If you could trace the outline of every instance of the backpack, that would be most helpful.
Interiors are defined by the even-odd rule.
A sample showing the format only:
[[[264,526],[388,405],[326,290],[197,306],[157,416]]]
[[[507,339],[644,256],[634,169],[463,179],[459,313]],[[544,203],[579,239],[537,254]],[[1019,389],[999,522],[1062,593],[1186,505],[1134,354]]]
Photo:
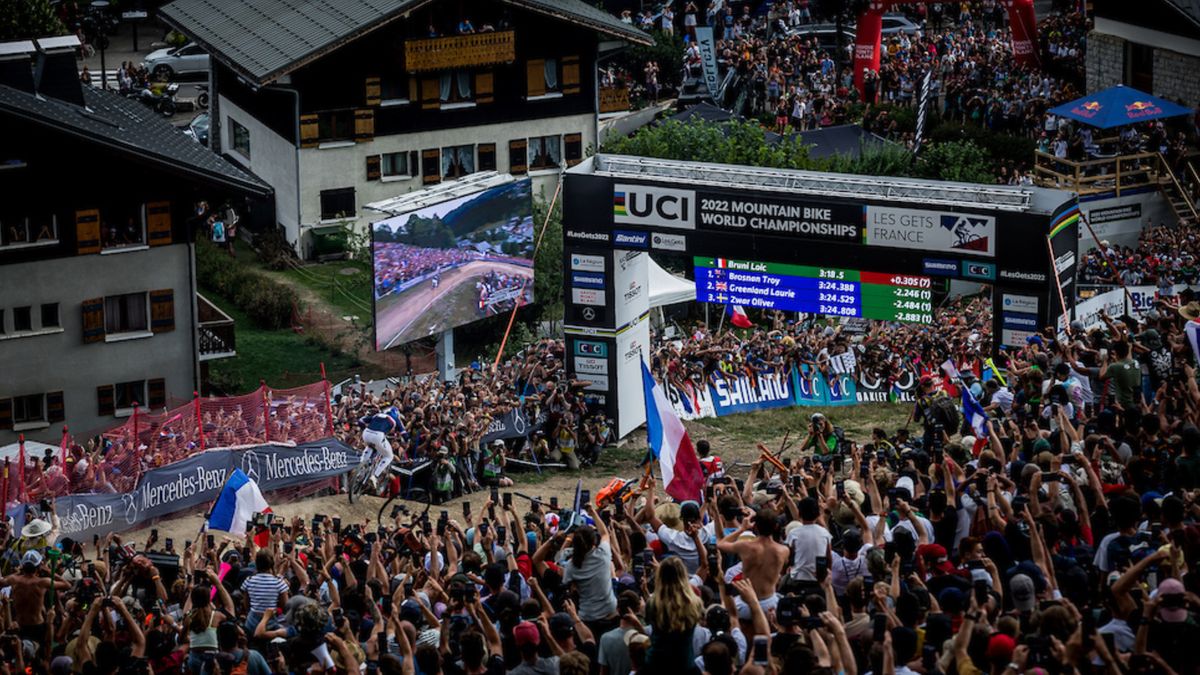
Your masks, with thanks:
[[[960,414],[955,400],[947,396],[937,396],[930,403],[927,419],[932,423],[940,423],[945,432],[952,435],[959,430],[960,420]]]

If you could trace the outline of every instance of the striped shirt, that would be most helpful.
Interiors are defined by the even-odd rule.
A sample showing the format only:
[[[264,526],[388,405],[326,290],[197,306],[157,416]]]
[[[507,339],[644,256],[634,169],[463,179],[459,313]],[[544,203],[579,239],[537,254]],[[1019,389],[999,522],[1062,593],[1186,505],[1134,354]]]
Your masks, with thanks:
[[[277,607],[279,595],[289,590],[288,584],[281,578],[272,574],[255,574],[244,581],[241,587],[242,591],[249,596],[251,611],[264,612],[268,609]]]

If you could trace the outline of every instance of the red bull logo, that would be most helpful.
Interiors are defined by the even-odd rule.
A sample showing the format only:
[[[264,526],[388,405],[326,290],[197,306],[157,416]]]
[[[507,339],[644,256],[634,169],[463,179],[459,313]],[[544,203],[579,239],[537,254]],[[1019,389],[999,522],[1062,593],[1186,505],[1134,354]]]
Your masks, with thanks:
[[[1135,101],[1125,106],[1127,118],[1132,119],[1136,119],[1154,115],[1161,114],[1162,109],[1151,101]]]
[[[1072,109],[1072,113],[1084,118],[1091,119],[1095,117],[1102,108],[1102,104],[1097,101],[1089,101],[1076,106]]]

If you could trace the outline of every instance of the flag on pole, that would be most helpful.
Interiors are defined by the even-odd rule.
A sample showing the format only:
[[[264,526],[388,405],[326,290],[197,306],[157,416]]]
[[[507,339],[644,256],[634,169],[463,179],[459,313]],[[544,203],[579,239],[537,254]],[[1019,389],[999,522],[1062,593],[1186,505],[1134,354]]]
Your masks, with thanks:
[[[732,324],[737,327],[745,329],[754,326],[746,313],[744,309],[741,305],[726,305],[726,311]]]
[[[269,507],[256,483],[240,469],[235,469],[225,484],[210,513],[207,522],[207,529],[217,531],[226,532],[235,537],[245,534],[247,521],[251,520],[255,514],[267,511]]]
[[[943,372],[944,372],[952,379],[956,380],[961,379],[960,373],[954,363],[951,359],[947,359],[940,366]]]
[[[988,435],[988,426],[987,428],[988,416],[984,410],[968,389],[964,387],[962,391],[962,408],[963,416],[970,425],[977,438],[986,438]]]
[[[701,499],[704,480],[699,460],[685,428],[673,410],[662,389],[653,378],[647,365],[643,360],[642,365],[643,385],[646,414],[647,438],[651,453],[659,462],[665,491],[678,501]]]

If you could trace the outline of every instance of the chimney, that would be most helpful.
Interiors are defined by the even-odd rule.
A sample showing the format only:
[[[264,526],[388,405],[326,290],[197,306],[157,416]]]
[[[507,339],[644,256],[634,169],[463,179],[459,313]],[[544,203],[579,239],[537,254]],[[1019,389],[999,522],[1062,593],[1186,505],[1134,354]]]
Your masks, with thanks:
[[[0,84],[6,85],[18,90],[30,93],[34,92],[33,72],[30,55],[37,51],[32,41],[26,40],[0,43]]]
[[[76,53],[80,45],[79,39],[73,35],[36,39],[38,54],[34,79],[37,93],[48,98],[52,98],[83,107],[84,101],[76,60]]]

